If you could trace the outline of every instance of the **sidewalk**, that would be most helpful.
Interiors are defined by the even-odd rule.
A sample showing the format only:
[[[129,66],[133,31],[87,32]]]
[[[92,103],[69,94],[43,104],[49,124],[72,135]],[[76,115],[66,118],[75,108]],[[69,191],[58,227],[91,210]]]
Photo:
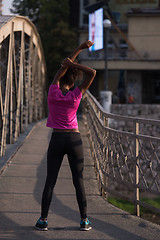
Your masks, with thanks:
[[[33,127],[30,133],[26,138],[21,146],[14,156],[11,162],[0,177],[0,240],[44,240],[49,239],[64,240],[87,239],[112,240],[158,240],[160,236],[160,226],[151,223],[131,215],[105,202],[99,194],[97,186],[97,182],[95,176],[93,162],[90,151],[85,129],[83,123],[79,120],[79,125],[83,142],[85,157],[85,176],[84,174],[86,192],[88,201],[88,215],[93,225],[93,229],[87,232],[83,232],[79,231],[79,222],[80,220],[78,208],[75,196],[75,191],[72,183],[70,171],[66,157],[60,171],[58,180],[55,188],[48,218],[49,226],[48,232],[41,232],[34,229],[34,225],[40,214],[40,209],[41,197],[45,181],[46,173],[46,153],[51,133],[50,129],[45,127],[45,121],[42,121]]]

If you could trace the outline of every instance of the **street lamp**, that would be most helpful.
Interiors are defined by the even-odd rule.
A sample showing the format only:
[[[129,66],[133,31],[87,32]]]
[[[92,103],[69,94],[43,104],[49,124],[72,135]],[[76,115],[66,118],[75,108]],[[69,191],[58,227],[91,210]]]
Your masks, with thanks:
[[[104,54],[105,58],[105,75],[104,86],[104,90],[106,90],[107,92],[108,88],[108,67],[107,63],[108,59],[108,45],[107,47],[108,43],[108,30],[111,26],[111,21],[109,19],[105,19],[103,22],[104,29],[105,31],[104,30],[105,36],[104,46],[105,56]]]
[[[105,19],[103,22],[103,24],[105,32],[104,45],[105,67],[105,71],[104,86],[104,90],[100,92],[101,99],[102,105],[106,112],[110,112],[111,108],[112,96],[112,92],[110,91],[108,91],[108,68],[107,64],[108,58],[108,50],[107,46],[108,42],[108,30],[111,26],[111,21],[109,19]]]

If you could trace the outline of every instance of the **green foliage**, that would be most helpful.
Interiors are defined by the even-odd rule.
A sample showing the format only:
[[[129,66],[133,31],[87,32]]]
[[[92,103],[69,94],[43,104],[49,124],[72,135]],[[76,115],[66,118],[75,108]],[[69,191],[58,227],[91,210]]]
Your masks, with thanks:
[[[12,6],[14,7],[11,10],[12,13],[17,13],[23,16],[27,16],[28,17],[34,22],[38,17],[41,4],[41,0],[13,0]]]
[[[159,208],[160,208],[160,197],[156,197],[158,198],[143,198],[140,200],[154,207]],[[143,207],[143,212],[146,212],[144,213],[149,212],[150,212],[148,209],[144,208]]]
[[[71,52],[77,45],[77,31],[70,26],[69,21],[69,1],[67,0],[13,0],[13,7],[12,12],[17,13],[21,15],[29,17],[31,21],[35,24],[39,32],[44,50],[46,61],[48,73],[48,80],[50,84],[63,59],[68,56]]]
[[[108,202],[117,207],[132,214],[134,214],[134,204],[128,201],[112,197],[108,197]],[[159,208],[160,208],[160,197],[156,197],[158,198],[142,198],[141,201],[145,203],[147,203],[154,207]],[[150,210],[143,207],[141,207],[141,213],[148,213],[152,212]]]
[[[108,202],[117,207],[132,214],[134,214],[134,205],[131,203],[125,200],[120,199],[112,197],[108,197]]]

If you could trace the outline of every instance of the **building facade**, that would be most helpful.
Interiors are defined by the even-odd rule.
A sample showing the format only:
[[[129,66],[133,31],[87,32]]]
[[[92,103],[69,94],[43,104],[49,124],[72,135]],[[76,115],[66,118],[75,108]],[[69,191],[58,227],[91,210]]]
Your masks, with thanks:
[[[88,25],[86,20],[87,11],[88,13],[98,8],[103,7],[104,11],[104,19],[109,17],[113,24],[108,31],[107,50],[108,87],[108,90],[113,92],[113,102],[130,103],[135,103],[139,104],[144,103],[160,103],[160,51],[158,43],[160,42],[160,18],[159,1],[155,0],[129,0],[123,1],[113,0],[111,1],[87,1],[88,5],[85,5],[83,0],[83,11],[80,20],[80,42],[85,41],[88,37]],[[106,67],[105,60],[104,49],[92,52],[86,50],[80,57],[81,62],[96,69],[97,73],[96,79],[91,86],[91,91],[95,97],[99,98],[99,92],[104,89],[105,67]],[[82,16],[83,15],[83,22],[82,20]]]
[[[0,17],[2,14],[2,0],[0,0]]]

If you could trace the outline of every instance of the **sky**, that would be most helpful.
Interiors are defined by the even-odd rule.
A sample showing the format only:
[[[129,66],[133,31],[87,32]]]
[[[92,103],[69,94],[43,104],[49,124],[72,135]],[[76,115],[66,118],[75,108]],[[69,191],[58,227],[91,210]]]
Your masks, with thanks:
[[[11,9],[13,0],[2,0],[2,5],[3,3],[2,10],[2,14],[5,15],[12,15],[12,14],[9,9],[10,7]]]

